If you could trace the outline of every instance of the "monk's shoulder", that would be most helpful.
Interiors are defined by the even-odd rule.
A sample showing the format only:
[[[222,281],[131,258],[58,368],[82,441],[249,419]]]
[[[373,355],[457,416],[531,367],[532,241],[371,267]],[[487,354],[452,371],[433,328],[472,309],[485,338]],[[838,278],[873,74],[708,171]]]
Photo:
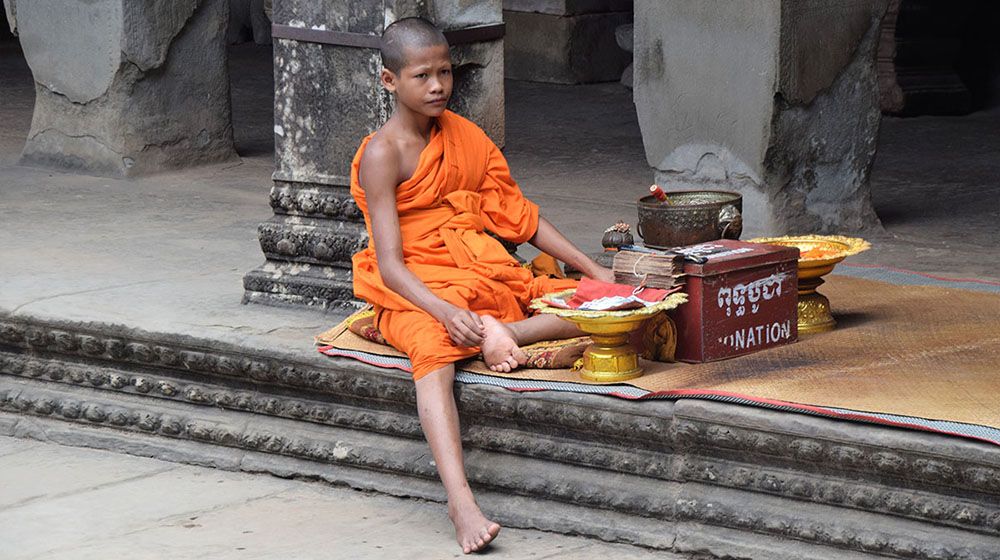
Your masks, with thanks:
[[[394,138],[391,132],[380,130],[373,134],[366,146],[361,161],[363,166],[367,163],[387,164],[398,163],[399,157],[398,141]]]
[[[392,188],[394,190],[398,183],[401,157],[397,142],[393,140],[390,134],[379,131],[368,142],[362,155],[359,167],[359,183],[364,190]]]

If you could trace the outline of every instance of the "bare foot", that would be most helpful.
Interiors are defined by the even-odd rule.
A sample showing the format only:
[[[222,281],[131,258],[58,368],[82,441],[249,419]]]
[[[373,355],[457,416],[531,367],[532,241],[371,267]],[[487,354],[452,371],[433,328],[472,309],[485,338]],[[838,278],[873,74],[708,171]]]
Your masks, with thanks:
[[[481,345],[482,354],[485,362],[490,369],[497,372],[509,372],[525,362],[528,358],[519,347],[513,332],[510,328],[492,316],[482,315],[481,317],[486,335]]]
[[[473,500],[469,504],[462,506],[453,506],[449,503],[449,515],[455,527],[457,541],[463,549],[463,553],[467,554],[480,551],[487,547],[496,537],[501,529],[500,525],[486,518]]]

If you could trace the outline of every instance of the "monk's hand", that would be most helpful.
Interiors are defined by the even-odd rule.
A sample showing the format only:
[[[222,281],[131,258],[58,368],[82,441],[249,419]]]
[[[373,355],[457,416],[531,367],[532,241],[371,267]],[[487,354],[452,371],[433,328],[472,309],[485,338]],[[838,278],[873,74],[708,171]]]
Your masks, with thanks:
[[[452,340],[456,345],[468,347],[481,346],[485,335],[485,329],[481,319],[476,313],[452,305],[447,311],[442,321]]]
[[[615,283],[615,276],[612,270],[602,266],[596,265],[588,276],[593,279],[596,280],[609,283]]]

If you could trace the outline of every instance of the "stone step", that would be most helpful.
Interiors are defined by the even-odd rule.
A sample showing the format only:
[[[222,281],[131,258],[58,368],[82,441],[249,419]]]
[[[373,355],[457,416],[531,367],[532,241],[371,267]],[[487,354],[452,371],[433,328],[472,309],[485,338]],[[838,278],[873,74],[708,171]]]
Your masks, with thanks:
[[[678,552],[749,558],[997,558],[1000,544],[1000,451],[994,446],[943,436],[700,400],[631,402],[602,396],[562,393],[516,393],[485,385],[456,386],[470,481],[485,507],[504,524],[578,534]],[[414,386],[406,374],[342,359],[286,354],[281,351],[91,323],[64,323],[0,316],[0,434],[49,440],[220,468],[317,479],[356,488],[441,501],[444,497],[416,418]]]

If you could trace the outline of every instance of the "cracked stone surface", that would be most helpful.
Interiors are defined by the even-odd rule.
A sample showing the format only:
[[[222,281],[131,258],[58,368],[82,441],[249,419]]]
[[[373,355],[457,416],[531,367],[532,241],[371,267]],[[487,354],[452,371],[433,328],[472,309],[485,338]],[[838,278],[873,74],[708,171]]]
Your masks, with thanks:
[[[49,560],[204,558],[216,560],[259,558],[360,558],[373,559],[460,557],[443,504],[394,498],[303,481],[230,472],[108,452],[0,436],[0,468],[4,483],[0,487],[0,526],[5,537],[0,540],[0,556],[6,560],[44,559]],[[505,528],[489,558],[510,559],[578,558],[583,560],[608,558],[680,560],[685,557],[646,549],[536,531]]]
[[[148,2],[124,2],[120,0],[98,0],[64,6],[41,2],[16,3],[19,39],[36,85],[34,115],[21,160],[27,164],[115,177],[132,176],[234,158],[224,31],[228,22],[228,0],[156,0]]]

